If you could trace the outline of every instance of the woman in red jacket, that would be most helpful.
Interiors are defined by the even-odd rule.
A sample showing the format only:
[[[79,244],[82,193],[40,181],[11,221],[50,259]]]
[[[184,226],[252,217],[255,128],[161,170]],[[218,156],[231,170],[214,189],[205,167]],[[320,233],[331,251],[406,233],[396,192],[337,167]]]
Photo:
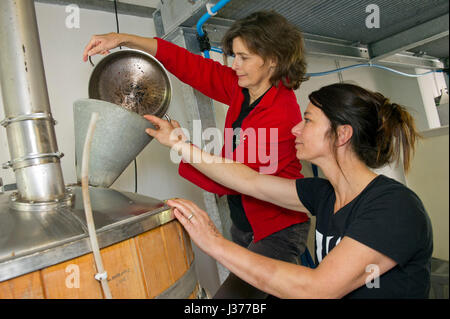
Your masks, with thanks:
[[[183,48],[158,38],[144,38],[133,35],[112,33],[105,35],[94,35],[86,47],[83,56],[85,62],[89,56],[99,53],[108,54],[110,49],[120,46],[124,46],[145,51],[153,55],[173,74],[183,82],[189,85],[211,98],[229,106],[225,122],[224,146],[222,156],[240,162],[261,173],[293,179],[301,178],[301,165],[296,158],[294,146],[294,136],[289,132],[301,119],[301,112],[293,90],[298,88],[305,79],[306,65],[304,58],[302,33],[276,12],[257,12],[234,23],[223,38],[223,49],[226,54],[235,56],[231,69],[217,62],[189,52]],[[189,164],[182,162],[179,167],[179,174],[206,191],[227,196],[232,222],[231,232],[233,241],[253,251],[269,257],[293,263],[299,263],[300,255],[304,252],[309,228],[309,217],[304,213],[298,213],[246,195],[239,194],[212,181]],[[266,294],[248,285],[231,273],[214,297],[221,298],[255,298],[267,296]],[[226,134],[232,129],[236,134]]]

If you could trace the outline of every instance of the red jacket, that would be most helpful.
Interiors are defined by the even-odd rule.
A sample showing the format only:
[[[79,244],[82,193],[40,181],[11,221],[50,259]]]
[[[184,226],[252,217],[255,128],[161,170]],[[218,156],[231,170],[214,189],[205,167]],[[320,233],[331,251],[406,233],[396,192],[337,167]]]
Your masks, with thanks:
[[[224,138],[225,142],[222,152],[222,156],[241,162],[253,169],[261,172],[293,179],[302,178],[301,165],[296,156],[294,137],[291,131],[292,127],[302,120],[300,109],[293,91],[287,88],[280,82],[279,87],[273,87],[267,92],[259,103],[243,121],[242,128],[244,132],[249,128],[248,134],[241,134],[239,144],[232,153],[231,139],[225,131]],[[244,97],[236,75],[232,69],[217,62],[192,53],[167,41],[157,38],[158,44],[156,57],[167,69],[179,79],[209,97],[229,106],[225,122],[225,130],[230,129],[239,115]],[[246,195],[242,195],[242,203],[248,219],[253,229],[255,242],[289,226],[307,221],[308,217],[305,213],[295,212],[254,198]],[[221,195],[238,193],[213,181],[187,163],[181,161],[178,174],[207,191]],[[278,137],[269,130],[275,128],[278,132]],[[272,155],[269,160],[264,156]]]

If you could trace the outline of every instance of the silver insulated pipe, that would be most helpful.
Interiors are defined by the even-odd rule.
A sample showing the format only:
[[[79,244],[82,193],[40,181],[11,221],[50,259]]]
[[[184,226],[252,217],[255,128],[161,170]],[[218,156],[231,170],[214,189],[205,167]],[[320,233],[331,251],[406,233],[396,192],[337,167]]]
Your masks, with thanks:
[[[24,202],[44,202],[57,201],[65,196],[65,187],[60,162],[61,154],[58,150],[54,127],[54,122],[51,112],[44,70],[34,4],[34,0],[0,0],[0,83],[2,91],[5,118],[1,123],[6,129],[11,160],[4,164],[4,168],[12,168],[15,174],[18,191],[18,197],[13,199]]]

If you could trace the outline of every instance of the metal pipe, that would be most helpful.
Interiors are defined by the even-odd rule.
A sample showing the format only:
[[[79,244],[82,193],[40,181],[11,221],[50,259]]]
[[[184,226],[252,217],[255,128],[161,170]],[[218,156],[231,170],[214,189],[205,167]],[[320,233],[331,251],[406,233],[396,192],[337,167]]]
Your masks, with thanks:
[[[34,202],[42,202],[58,200],[64,197],[65,190],[63,177],[59,159],[62,155],[58,150],[46,83],[35,9],[33,0],[1,0],[0,5],[0,67],[0,84],[2,91],[3,103],[6,117],[1,123],[6,129],[11,160],[3,166],[12,167],[16,176],[17,186],[20,200]]]

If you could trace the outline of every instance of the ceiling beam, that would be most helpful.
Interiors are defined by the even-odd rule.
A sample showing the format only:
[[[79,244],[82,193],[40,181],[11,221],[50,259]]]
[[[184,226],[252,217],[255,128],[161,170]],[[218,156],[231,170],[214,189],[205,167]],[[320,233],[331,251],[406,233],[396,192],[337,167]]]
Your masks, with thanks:
[[[304,33],[305,53],[310,56],[327,56],[332,58],[352,61],[360,63],[370,63],[369,51],[367,45],[363,45],[358,43],[352,43],[348,41]],[[410,52],[400,52],[381,59],[376,63],[387,66],[415,68],[434,69],[441,69],[445,67],[444,63],[435,57],[425,56],[416,56]],[[221,46],[221,40],[229,27],[229,23],[213,24],[208,22],[203,26],[207,32],[212,46]]]
[[[75,4],[84,9],[94,10],[115,13],[114,4],[112,0],[108,1],[102,0],[34,0],[35,2],[67,6],[68,5]],[[121,14],[134,16],[151,18],[156,8],[125,3],[117,1],[117,8],[118,14]]]
[[[382,60],[397,53],[408,50],[449,35],[449,14],[447,14],[411,28],[382,40],[369,44],[369,51],[372,62]]]

